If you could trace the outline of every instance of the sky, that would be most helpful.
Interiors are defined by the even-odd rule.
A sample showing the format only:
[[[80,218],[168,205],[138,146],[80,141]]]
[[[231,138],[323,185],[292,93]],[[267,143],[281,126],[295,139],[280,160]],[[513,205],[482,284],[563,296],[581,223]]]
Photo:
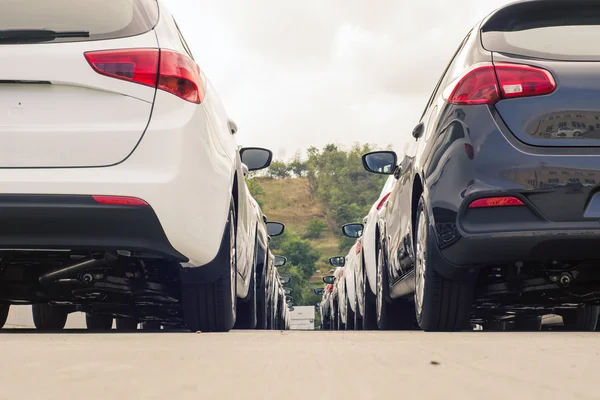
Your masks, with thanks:
[[[498,7],[512,1],[508,0],[246,0],[167,0],[170,7],[199,65],[215,87],[229,114],[239,127],[238,144],[245,146],[260,146],[270,148],[278,159],[288,159],[312,146],[320,148],[330,142],[347,147],[355,143],[370,143],[379,147],[391,146],[400,151],[419,120],[430,94],[462,39],[477,22]]]

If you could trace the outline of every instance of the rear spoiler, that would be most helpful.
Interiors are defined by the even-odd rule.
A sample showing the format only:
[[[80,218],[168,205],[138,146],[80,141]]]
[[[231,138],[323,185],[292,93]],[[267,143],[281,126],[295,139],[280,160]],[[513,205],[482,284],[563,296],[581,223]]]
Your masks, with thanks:
[[[481,26],[481,32],[509,32],[542,27],[572,25],[600,25],[600,2],[596,0],[523,0],[523,1],[511,4],[499,9],[488,16]]]

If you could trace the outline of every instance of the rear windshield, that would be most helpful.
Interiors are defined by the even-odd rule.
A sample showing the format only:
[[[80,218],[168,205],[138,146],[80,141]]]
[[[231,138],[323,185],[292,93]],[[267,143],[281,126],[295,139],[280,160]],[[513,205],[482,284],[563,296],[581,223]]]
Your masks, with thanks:
[[[544,6],[538,2],[520,7],[514,6],[502,11],[492,17],[484,26],[482,30],[482,40],[484,48],[491,51],[543,59],[558,60],[589,61],[600,61],[600,5],[591,3],[584,5],[578,4],[552,5],[548,4]]]
[[[89,37],[61,38],[56,39],[52,42],[68,42],[113,39],[135,36],[148,32],[156,25],[158,18],[158,6],[156,0],[2,0],[0,15],[0,30],[25,29],[45,29],[57,31],[84,31],[89,32]]]

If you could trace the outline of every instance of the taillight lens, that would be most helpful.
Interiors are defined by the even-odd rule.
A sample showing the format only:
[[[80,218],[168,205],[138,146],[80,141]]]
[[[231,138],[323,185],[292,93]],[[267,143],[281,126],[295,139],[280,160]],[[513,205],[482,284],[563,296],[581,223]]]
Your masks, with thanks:
[[[156,87],[157,81],[159,62],[159,49],[136,49],[134,50],[118,50],[104,51],[86,52],[85,57],[93,69],[100,74],[115,78],[149,86]]]
[[[361,251],[361,242],[357,242],[356,249],[356,254],[359,255]]]
[[[462,77],[450,86],[444,94],[446,101],[452,104],[462,105],[494,104],[500,99],[498,87],[493,65],[478,66],[470,70]]]
[[[521,200],[515,197],[510,196],[506,197],[496,197],[484,198],[478,199],[469,204],[469,208],[483,208],[500,207],[523,206],[525,205]]]
[[[105,205],[112,205],[135,206],[148,206],[148,203],[141,199],[132,197],[117,196],[113,196],[93,195],[92,197],[97,203]]]
[[[85,52],[85,57],[94,70],[100,74],[110,77],[157,88],[173,94],[187,101],[198,104],[204,100],[206,88],[206,82],[197,64],[189,56],[170,50],[148,49],[127,49],[123,50],[116,50]]]
[[[475,105],[482,104],[493,105],[503,99],[545,95],[552,93],[556,88],[556,83],[551,73],[541,68],[517,64],[499,63],[495,64],[483,64],[475,66],[447,88],[444,93],[444,98],[448,103],[458,105]]]
[[[524,65],[499,63],[495,65],[496,73],[503,98],[513,98],[520,97],[544,95],[552,93],[556,88],[555,80],[549,71],[540,68]]]
[[[470,160],[473,160],[474,158],[474,149],[472,145],[471,144],[465,143],[465,148],[467,155]]]
[[[160,65],[160,74],[158,82],[158,88],[171,93],[190,102],[198,104],[203,101],[205,93],[205,86],[203,77],[197,64],[189,57],[180,53],[168,50],[161,50]]]
[[[391,194],[391,193],[392,192],[388,193],[384,196],[383,197],[380,201],[377,206],[377,210],[381,210],[381,209],[387,201],[389,198]]]

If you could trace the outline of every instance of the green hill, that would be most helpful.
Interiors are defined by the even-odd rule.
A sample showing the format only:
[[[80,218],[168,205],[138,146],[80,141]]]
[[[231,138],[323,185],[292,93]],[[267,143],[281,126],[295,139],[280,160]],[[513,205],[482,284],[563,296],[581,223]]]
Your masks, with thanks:
[[[287,229],[301,236],[306,235],[311,220],[321,220],[326,222],[328,228],[324,230],[319,238],[313,239],[308,239],[314,248],[322,255],[317,264],[319,271],[310,279],[314,282],[320,282],[322,278],[331,268],[327,262],[330,257],[338,255],[340,242],[340,228],[326,214],[324,205],[311,193],[308,178],[290,178],[280,179],[256,178],[264,193],[259,196],[265,213],[270,221],[275,221],[284,223]]]

